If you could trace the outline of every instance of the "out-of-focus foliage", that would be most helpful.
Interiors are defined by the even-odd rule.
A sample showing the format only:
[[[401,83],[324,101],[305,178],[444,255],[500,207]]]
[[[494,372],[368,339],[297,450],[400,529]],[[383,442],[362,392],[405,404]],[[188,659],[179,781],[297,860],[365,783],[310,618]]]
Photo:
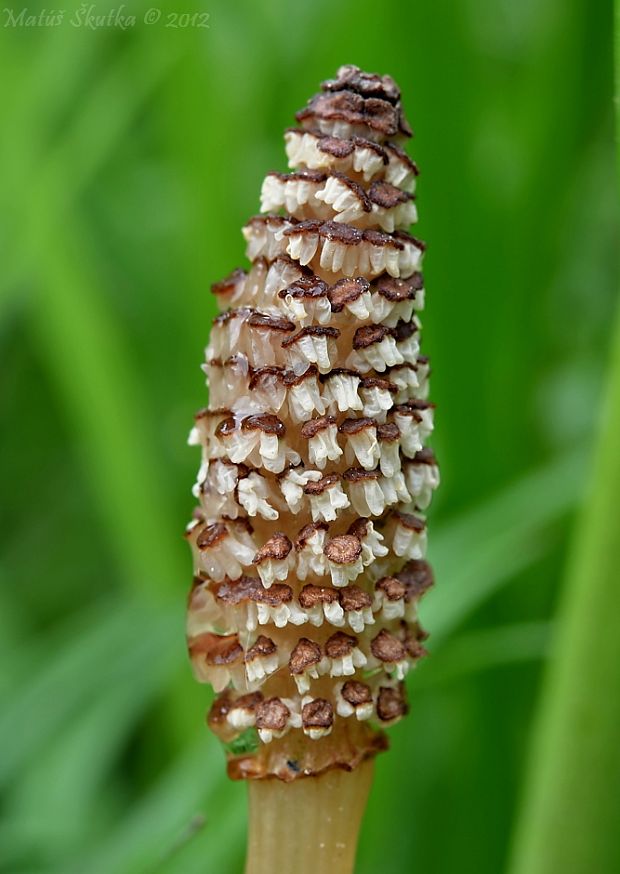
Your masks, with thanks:
[[[240,226],[258,207],[259,182],[267,169],[284,169],[282,131],[320,81],[348,61],[395,76],[417,135],[410,150],[423,169],[419,185],[420,235],[428,240],[425,350],[434,359],[433,398],[438,405],[435,445],[445,479],[432,514],[431,554],[439,581],[424,610],[433,655],[409,681],[413,713],[392,732],[393,752],[380,758],[360,850],[359,873],[497,874],[506,863],[539,681],[550,638],[574,510],[581,500],[597,418],[617,282],[618,209],[613,175],[611,5],[584,0],[399,2],[384,6],[368,1],[175,4],[176,13],[207,11],[209,28],[166,28],[167,10],[149,25],[149,4],[136,0],[123,14],[137,16],[134,27],[73,27],[70,8],[60,26],[9,26],[6,10],[0,19],[2,281],[0,294],[2,518],[0,572],[0,871],[10,874],[182,874],[241,871],[245,815],[244,787],[225,780],[222,753],[202,725],[209,694],[190,679],[183,646],[183,613],[191,566],[181,531],[193,505],[189,491],[199,459],[184,444],[192,413],[207,399],[199,367],[214,307],[208,284],[243,262]],[[97,15],[114,8],[101,0]]]

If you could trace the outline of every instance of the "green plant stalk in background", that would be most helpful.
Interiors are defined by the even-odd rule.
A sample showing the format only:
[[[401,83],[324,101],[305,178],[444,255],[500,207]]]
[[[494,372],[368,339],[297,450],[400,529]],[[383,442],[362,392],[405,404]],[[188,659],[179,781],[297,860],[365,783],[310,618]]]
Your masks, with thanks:
[[[620,635],[618,627],[620,544],[618,501],[620,493],[620,310],[612,343],[606,400],[589,495],[575,529],[574,546],[569,559],[565,590],[558,618],[558,632],[542,690],[540,710],[536,724],[522,814],[516,833],[510,874],[587,874],[620,871],[620,745],[617,732],[620,725]],[[616,8],[616,102],[620,91],[620,4]],[[620,118],[617,123],[620,142]]]
[[[618,530],[618,499],[620,484],[620,324],[618,320],[608,392],[606,415],[595,461],[592,492],[577,523],[575,544],[558,621],[558,632],[543,688],[521,820],[517,832],[510,874],[587,874],[620,870],[620,745],[617,738],[620,719],[620,634],[618,630],[618,569],[620,565],[620,538]]]

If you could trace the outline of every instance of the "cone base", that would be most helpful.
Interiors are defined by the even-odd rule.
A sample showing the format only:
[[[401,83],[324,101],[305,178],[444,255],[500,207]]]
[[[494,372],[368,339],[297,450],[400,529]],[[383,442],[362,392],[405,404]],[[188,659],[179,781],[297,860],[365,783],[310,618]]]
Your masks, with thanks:
[[[386,734],[372,728],[365,722],[349,719],[337,718],[330,734],[320,739],[310,740],[300,732],[292,732],[267,744],[260,744],[258,750],[250,754],[228,756],[228,774],[231,779],[263,780],[274,777],[283,782],[299,781],[318,776],[333,769],[348,771],[358,769],[362,762],[389,748]]]

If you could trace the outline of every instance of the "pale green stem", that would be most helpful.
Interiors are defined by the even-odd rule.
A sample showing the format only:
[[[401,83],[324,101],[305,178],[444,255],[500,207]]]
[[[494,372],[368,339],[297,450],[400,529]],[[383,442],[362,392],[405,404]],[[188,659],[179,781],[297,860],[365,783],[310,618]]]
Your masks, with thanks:
[[[249,781],[249,824],[248,857],[245,874],[330,874],[353,874],[360,826],[372,780],[373,760],[366,760],[351,772],[333,768],[319,776],[300,778],[289,784],[275,778]]]

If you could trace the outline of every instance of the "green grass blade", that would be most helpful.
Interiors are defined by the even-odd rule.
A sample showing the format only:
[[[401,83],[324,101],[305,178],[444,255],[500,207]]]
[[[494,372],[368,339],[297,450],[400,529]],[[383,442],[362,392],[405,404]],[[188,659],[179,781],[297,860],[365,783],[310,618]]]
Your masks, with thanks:
[[[208,740],[203,736],[200,742],[183,752],[156,784],[107,837],[84,858],[63,868],[63,874],[71,874],[88,870],[90,874],[141,874],[159,870],[167,858],[175,855],[175,850],[184,840],[192,823],[203,817],[208,821],[211,838],[217,842],[211,827],[219,827],[221,796],[227,786],[222,752],[215,738]]]
[[[438,653],[423,662],[411,676],[410,682],[411,692],[414,696],[421,690],[440,684],[462,679],[466,675],[499,667],[537,660],[545,658],[548,652],[551,633],[550,623],[542,621],[518,623],[462,633],[441,646]]]
[[[431,556],[438,584],[427,596],[420,607],[424,624],[432,631],[434,644],[452,631],[503,584],[534,563],[549,547],[549,528],[574,506],[581,494],[585,454],[581,451],[573,451],[544,468],[521,478],[516,484],[436,532],[431,539]]]
[[[0,756],[0,787],[20,773],[20,769],[35,757],[43,744],[57,733],[65,731],[76,714],[83,710],[100,694],[102,689],[122,683],[133,684],[146,665],[168,660],[173,663],[176,656],[181,661],[184,656],[182,646],[173,646],[177,636],[175,616],[158,613],[127,601],[108,605],[99,604],[79,616],[73,634],[68,633],[65,641],[44,641],[31,663],[31,676],[24,678],[18,692],[0,703],[0,747],[11,750],[11,756]],[[45,706],[45,717],[41,718],[41,708]],[[46,706],[46,702],[53,702],[54,707]]]
[[[62,180],[62,189],[56,192],[55,209],[59,212],[72,205],[84,191],[104,164],[113,157],[116,148],[153,92],[165,77],[178,58],[178,48],[166,54],[154,52],[151,45],[145,38],[121,53],[115,64],[98,79],[76,113],[71,124],[45,160],[33,160],[22,169],[22,186],[17,188],[16,200],[19,207],[24,190],[36,192],[53,184],[55,180]],[[26,237],[19,236],[10,253],[10,263],[1,282],[5,288],[4,303],[10,302],[30,277],[31,267],[28,259],[33,243]],[[129,91],[125,84],[129,78],[133,83]],[[4,300],[0,291],[0,306]]]
[[[81,239],[76,226],[67,215],[64,222],[73,225],[72,241],[59,235],[43,191],[36,205],[39,225],[37,235],[40,261],[39,286],[39,304],[35,310],[33,327],[75,431],[82,436],[78,446],[100,510],[129,588],[140,592],[151,601],[177,590],[178,581],[186,575],[182,556],[184,552],[177,519],[169,512],[162,483],[161,466],[150,432],[153,427],[137,371],[137,362],[133,361],[96,277],[86,239]]]
[[[620,321],[618,317],[613,343],[602,426],[592,477],[591,490],[575,532],[574,546],[569,559],[566,582],[558,617],[558,633],[552,657],[542,689],[520,819],[516,828],[510,874],[612,874],[620,869],[620,749],[617,732],[620,725],[620,635],[618,631],[620,544],[617,507],[620,483]],[[616,65],[620,67],[620,6],[616,11]],[[616,93],[620,84],[620,72],[617,72]]]

